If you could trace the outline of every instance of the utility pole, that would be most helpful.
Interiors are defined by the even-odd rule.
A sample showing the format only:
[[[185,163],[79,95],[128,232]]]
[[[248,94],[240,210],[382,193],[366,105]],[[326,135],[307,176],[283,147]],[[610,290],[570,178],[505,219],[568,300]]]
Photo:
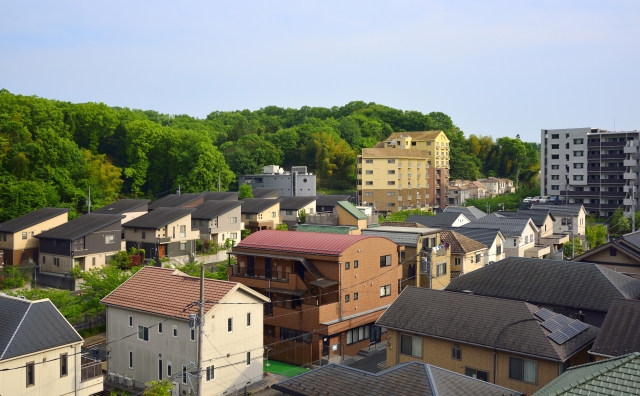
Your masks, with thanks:
[[[177,195],[180,195],[181,193],[180,189],[180,185],[178,186]]]
[[[221,190],[220,185],[221,184],[220,181],[220,172],[218,172],[218,192],[222,191]]]
[[[90,185],[88,188],[88,198],[87,203],[88,213],[90,213],[91,207],[91,200],[90,189]]]
[[[199,314],[197,324],[198,334],[197,357],[197,364],[198,368],[196,382],[197,380],[197,395],[200,396],[202,395],[201,383],[203,366],[202,347],[203,336],[204,314],[204,272],[205,270],[204,265],[201,265],[200,272],[200,291],[199,310]]]

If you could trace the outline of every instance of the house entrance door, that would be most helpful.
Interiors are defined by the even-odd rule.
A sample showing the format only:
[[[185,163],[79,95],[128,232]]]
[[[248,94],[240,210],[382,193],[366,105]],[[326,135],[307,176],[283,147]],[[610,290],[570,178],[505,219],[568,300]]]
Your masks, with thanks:
[[[158,248],[158,258],[161,259],[165,257],[165,245],[159,245]]]

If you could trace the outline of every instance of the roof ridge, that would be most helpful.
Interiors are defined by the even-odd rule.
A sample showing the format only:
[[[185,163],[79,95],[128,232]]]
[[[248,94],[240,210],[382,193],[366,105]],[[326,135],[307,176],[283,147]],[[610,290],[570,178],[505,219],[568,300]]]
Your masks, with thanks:
[[[628,355],[603,361],[587,363],[582,365],[575,366],[568,369],[567,372],[581,368],[602,364],[603,368],[587,375],[569,384],[569,388],[563,388],[563,390],[568,390],[577,386],[585,383],[629,362],[640,356],[640,352],[634,352]],[[560,391],[556,391],[556,395],[561,395]],[[619,363],[615,361],[619,359]]]
[[[2,360],[7,351],[11,345],[17,333],[33,305],[30,301],[29,306],[30,307],[28,307],[19,323],[16,327],[13,334],[10,339],[1,355],[0,356],[0,360]]]
[[[424,368],[426,373],[427,379],[432,389],[431,388],[432,394],[434,396],[439,396],[438,390],[432,375],[429,364],[424,364]]]

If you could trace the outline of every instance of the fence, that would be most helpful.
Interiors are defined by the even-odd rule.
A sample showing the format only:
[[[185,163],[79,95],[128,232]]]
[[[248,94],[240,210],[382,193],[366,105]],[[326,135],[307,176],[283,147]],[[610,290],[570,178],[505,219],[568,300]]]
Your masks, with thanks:
[[[78,323],[73,324],[74,328],[78,331],[87,329],[91,330],[93,327],[105,324],[106,322],[106,313],[102,313],[95,316],[89,317],[85,317],[83,321]]]
[[[39,285],[46,286],[73,291],[77,290],[76,289],[76,280],[72,277],[68,275],[39,272],[36,275],[36,283]]]
[[[87,356],[81,356],[81,382],[92,379],[97,377],[102,376],[102,362]]]

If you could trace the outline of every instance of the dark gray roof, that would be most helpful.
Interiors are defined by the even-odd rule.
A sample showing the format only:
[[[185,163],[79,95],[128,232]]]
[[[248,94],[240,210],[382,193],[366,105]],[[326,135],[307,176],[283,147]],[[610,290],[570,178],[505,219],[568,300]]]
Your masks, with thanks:
[[[469,396],[491,396],[524,395],[518,392],[461,374],[423,363],[419,362],[410,362],[396,365],[378,373],[371,373],[343,365],[331,364],[285,380],[273,385],[272,388],[286,394],[298,396],[314,396],[322,394],[340,396],[401,395],[452,396],[464,395]]]
[[[122,226],[126,228],[137,228],[158,229],[172,222],[180,219],[195,211],[197,209],[195,208],[160,207],[153,211],[129,221]]]
[[[546,210],[550,211],[553,215],[568,216],[577,216],[583,208],[583,205],[579,204],[575,205],[566,204],[562,205],[543,205],[537,204],[539,205],[532,205],[530,210]]]
[[[196,207],[194,212],[191,213],[191,219],[212,219],[222,215],[242,205],[241,201],[207,201],[202,204]]]
[[[462,213],[471,221],[482,218],[482,217],[486,216],[486,213],[480,210],[473,206],[464,207],[456,206],[448,206],[444,209],[444,213],[449,213],[453,212]]]
[[[48,299],[32,301],[0,294],[0,312],[2,312],[2,320],[0,320],[0,361],[82,341],[80,336]]]
[[[497,213],[503,217],[516,218],[530,218],[538,228],[539,227],[543,226],[548,216],[551,216],[552,221],[555,221],[555,217],[548,211],[542,210],[518,210],[517,212],[513,212],[503,211]]]
[[[468,290],[477,294],[526,301],[536,304],[545,304],[606,312],[614,298],[636,298],[640,296],[640,281],[596,264],[589,263],[515,257],[509,257],[495,263],[452,279],[446,290],[462,292]]]
[[[550,332],[541,325],[542,320],[533,314],[540,309],[531,303],[463,293],[459,293],[407,286],[376,323],[381,326],[422,335],[482,346],[488,348],[529,355],[556,361],[564,361],[581,350],[595,339],[598,329],[592,326],[560,345],[549,338]]]
[[[149,210],[154,210],[160,207],[180,207],[191,203],[196,200],[201,199],[204,195],[203,193],[191,194],[180,194],[182,195],[174,194],[168,195],[153,202],[148,206]]]
[[[492,246],[500,230],[496,228],[475,228],[453,227],[438,226],[439,229],[445,230],[454,231],[467,237],[475,240],[489,247]]]
[[[108,226],[117,222],[120,222],[124,216],[120,215],[90,213],[82,216],[36,235],[36,238],[48,238],[72,241]]]
[[[348,201],[351,196],[349,195],[317,195],[316,200],[316,207],[335,207],[339,201]]]
[[[252,191],[253,197],[256,198],[278,197],[280,192],[279,189],[275,188],[253,188]]]
[[[637,232],[630,233],[623,235],[622,235],[620,239],[628,244],[633,246],[636,248],[640,249],[640,231],[635,231]]]
[[[270,208],[280,201],[280,199],[255,198],[254,198],[250,198],[248,199],[244,199],[240,201],[242,203],[241,212],[244,213],[254,214],[262,212]]]
[[[471,222],[458,228],[482,228],[499,229],[504,236],[520,236],[531,219],[525,218],[509,218],[498,215],[492,213],[477,220]]]
[[[42,208],[0,224],[0,232],[14,233],[30,227],[65,213],[69,212],[70,209],[66,208]]]
[[[204,195],[204,201],[216,200],[227,201],[237,201],[239,193],[237,192],[205,192]]]
[[[316,201],[316,196],[284,196],[280,198],[280,210],[299,210],[312,203]]]
[[[640,300],[621,299],[617,298],[613,300],[602,326],[599,334],[591,350],[593,352],[609,356],[619,356],[634,352],[640,352]]]
[[[428,227],[441,226],[452,226],[454,223],[463,213],[459,212],[438,212],[435,216],[423,215],[411,215],[407,218],[406,222],[416,222],[420,224],[424,225]]]
[[[122,214],[136,210],[139,211],[147,211],[149,200],[143,199],[122,199],[96,210],[93,210],[92,213],[113,214]]]

